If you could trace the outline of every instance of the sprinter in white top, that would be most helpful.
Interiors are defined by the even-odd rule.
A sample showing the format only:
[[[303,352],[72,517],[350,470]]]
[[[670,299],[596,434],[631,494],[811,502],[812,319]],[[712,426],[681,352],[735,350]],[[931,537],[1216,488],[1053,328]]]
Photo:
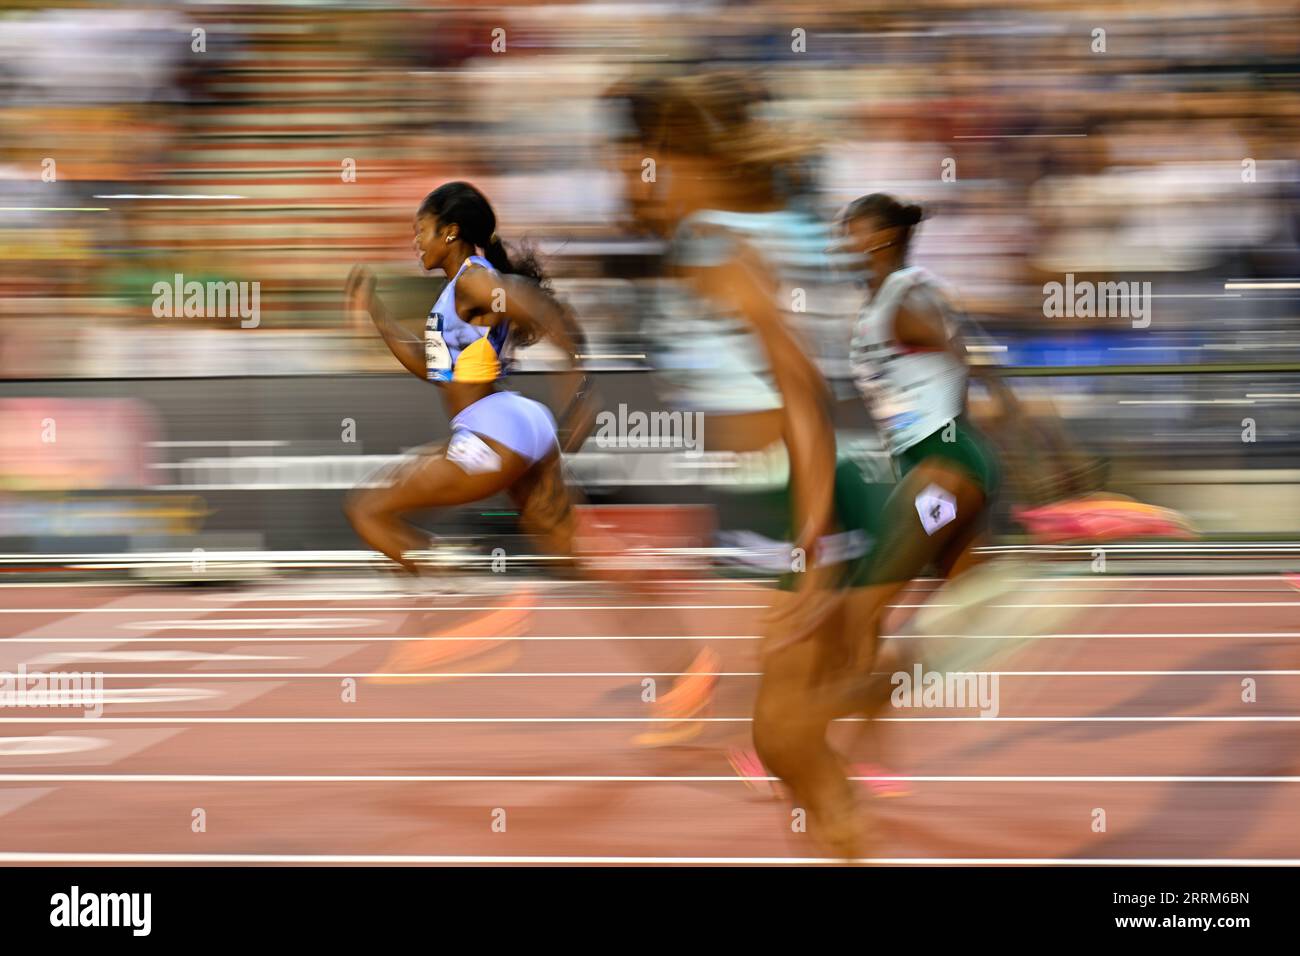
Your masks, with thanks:
[[[896,457],[959,417],[964,411],[968,375],[965,363],[954,348],[925,347],[901,340],[896,326],[901,310],[907,322],[916,314],[930,320],[935,341],[957,342],[958,335],[947,293],[937,278],[919,266],[907,266],[889,273],[865,302],[853,335],[850,357],[855,380],[887,448]]]
[[[965,417],[968,365],[950,297],[933,275],[907,264],[908,247],[922,210],[876,194],[855,202],[843,218],[845,245],[869,271],[870,294],[847,347],[855,380],[893,462],[897,483],[885,489],[835,478],[835,514],[841,529],[861,529],[872,543],[867,558],[852,563],[838,582],[842,597],[829,616],[812,627],[786,627],[766,643],[765,673],[755,715],[755,739],[762,761],[788,785],[818,828],[822,843],[845,857],[858,855],[866,836],[839,758],[826,742],[831,721],[854,714],[878,716],[891,701],[888,671],[911,670],[902,660],[887,668],[876,661],[882,616],[900,590],[931,566],[943,577],[955,576],[971,563],[998,479],[993,451]],[[802,605],[824,604],[824,590],[797,597]],[[874,719],[859,726],[874,735]]]

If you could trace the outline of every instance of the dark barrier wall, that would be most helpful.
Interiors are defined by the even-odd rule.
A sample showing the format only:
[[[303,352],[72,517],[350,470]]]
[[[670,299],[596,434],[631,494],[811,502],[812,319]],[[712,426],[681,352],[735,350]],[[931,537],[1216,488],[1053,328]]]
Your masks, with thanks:
[[[405,374],[355,375],[150,379],[80,379],[0,382],[0,400],[19,421],[4,422],[5,435],[25,437],[22,455],[43,454],[32,438],[42,428],[43,408],[80,407],[80,416],[121,409],[124,398],[149,411],[150,424],[134,441],[122,438],[121,459],[104,473],[157,475],[145,488],[115,477],[116,486],[81,491],[17,481],[13,442],[0,456],[0,491],[4,505],[0,547],[9,552],[99,550],[176,544],[174,531],[168,540],[103,532],[90,539],[87,515],[65,505],[89,496],[184,501],[202,513],[201,531],[275,550],[359,548],[340,508],[346,494],[382,457],[446,437],[447,423],[436,388]],[[1075,401],[1066,425],[1075,446],[1111,458],[1120,489],[1152,502],[1185,509],[1215,533],[1294,534],[1300,527],[1292,418],[1210,401],[1183,407],[1124,401],[1165,383],[1178,393],[1236,395],[1249,387],[1295,392],[1294,377],[1224,376],[1131,376],[1041,380],[1027,385],[1059,394],[1087,387],[1087,405]],[[620,449],[593,449],[572,464],[592,503],[685,503],[711,500],[681,468],[680,453],[639,454]],[[487,540],[514,532],[509,504],[503,499],[438,515],[430,525],[442,533]],[[652,375],[631,371],[594,374],[606,409],[667,410],[656,400]],[[854,452],[881,463],[861,404],[849,399],[836,408],[840,434],[862,438]],[[511,387],[558,408],[555,377],[535,372],[511,377]],[[1244,443],[1240,420],[1251,413],[1259,417],[1259,441]],[[125,431],[106,419],[96,454]],[[135,460],[144,444],[149,447],[145,460]],[[633,458],[651,466],[631,468]]]

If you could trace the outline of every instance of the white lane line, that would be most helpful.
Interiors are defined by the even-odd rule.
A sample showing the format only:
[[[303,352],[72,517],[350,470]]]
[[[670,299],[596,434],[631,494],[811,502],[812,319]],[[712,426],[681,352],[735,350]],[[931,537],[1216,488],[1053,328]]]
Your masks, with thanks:
[[[307,643],[339,642],[356,643],[431,641],[547,641],[670,641],[693,640],[717,641],[730,640],[761,640],[761,635],[709,635],[676,634],[672,635],[518,636],[511,635],[460,637],[385,636],[343,637],[328,636],[220,637],[136,637],[114,639],[119,643],[201,643],[244,644],[257,642],[274,643],[302,642]],[[104,643],[106,639],[71,637],[41,638],[19,635],[0,639],[0,647],[7,643]],[[1276,636],[1300,636],[1287,633]]]
[[[140,589],[140,581],[130,581],[124,580],[99,582],[92,581],[74,582],[29,582],[25,583],[11,582],[0,582],[0,589],[20,589],[61,588],[69,590],[76,590],[86,588],[127,588]]]
[[[82,652],[58,652],[47,654],[29,661],[29,665],[52,663],[92,662],[107,663],[121,662],[150,663],[162,662],[271,661],[298,660],[296,655],[260,655],[221,653],[208,653],[180,650],[156,650],[134,651],[106,650],[100,651],[91,650]],[[156,676],[184,676],[191,672],[169,672]],[[104,676],[125,676],[116,673]]]
[[[145,443],[151,447],[284,447],[290,443],[285,440],[231,440],[209,441],[183,440],[175,440],[171,441],[152,441]]]
[[[95,695],[101,697],[104,704],[174,703],[216,699],[222,696],[222,692],[199,688],[161,687],[141,687],[138,688],[104,689]]]
[[[1050,609],[1092,609],[1101,610],[1109,608],[1143,609],[1152,608],[1213,608],[1236,607],[1292,607],[1300,610],[1300,601],[1287,601],[1198,602],[1132,602],[1126,603],[1098,602],[1088,603],[996,604],[988,606],[995,608]],[[950,607],[957,606],[950,604],[922,604],[909,605],[890,605],[895,608]]]
[[[909,717],[877,717],[876,721],[897,723],[976,722],[1039,723],[1231,723],[1274,722],[1284,723],[1300,721],[1300,716],[1159,716],[1002,716],[992,717],[970,716],[935,717],[931,716]],[[867,718],[841,718],[841,720],[852,722],[864,722]]]
[[[301,642],[314,643],[333,642],[364,643],[431,641],[644,641],[753,641],[762,639],[762,635],[711,635],[675,634],[671,635],[539,635],[521,636],[505,635],[462,637],[386,636],[342,637],[329,636],[219,637],[145,637],[119,638],[118,642],[179,644],[184,643],[278,643]],[[1130,639],[1221,639],[1300,638],[1300,630],[1261,632],[1134,632],[972,635],[954,634],[882,634],[884,640],[938,639],[993,640],[1084,640],[1117,638]],[[87,637],[32,637],[20,635],[0,638],[0,646],[6,643],[73,644],[102,644],[106,639]]]
[[[1206,544],[1110,543],[1093,541],[1079,544],[1052,544],[998,545],[978,547],[974,551],[983,554],[1022,554],[1031,558],[1050,559],[1071,554],[1077,555],[1086,554],[1098,547],[1104,547],[1110,552],[1123,555],[1140,554],[1175,554],[1183,556],[1199,556],[1207,554],[1247,555],[1289,553],[1300,551],[1300,543],[1284,542],[1269,544],[1219,542]]]
[[[1010,579],[1017,582],[1067,583],[1072,582],[1093,581],[1100,583],[1131,582],[1145,583],[1150,582],[1182,582],[1203,581],[1228,583],[1236,581],[1266,581],[1277,582],[1281,577],[1280,573],[1251,575],[1139,575],[1127,576],[1099,574],[1077,575],[1073,576],[1016,578]],[[917,581],[941,581],[944,579],[928,578]]]
[[[45,692],[43,704],[31,703],[23,704],[1,703],[0,708],[23,709],[34,709],[44,706],[79,706],[83,703],[100,702],[104,704],[128,704],[178,703],[202,700],[213,700],[223,696],[222,691],[203,688],[160,687],[147,687],[111,689],[105,688],[96,689],[88,688],[56,688]],[[172,674],[171,678],[182,678],[186,675]],[[91,717],[85,719],[101,719]]]
[[[655,671],[619,672],[362,672],[353,671],[333,672],[277,672],[255,673],[172,671],[168,672],[144,672],[130,673],[106,672],[101,675],[105,681],[115,679],[253,679],[266,678],[285,679],[398,678],[616,678],[639,679],[649,677],[674,677],[694,675],[721,677],[762,677],[761,672],[677,672]],[[1256,675],[1282,672],[1242,671],[1241,674]],[[1300,670],[1291,673],[1300,675]]]
[[[1125,639],[1210,639],[1219,640],[1227,638],[1300,638],[1300,630],[1290,631],[1258,632],[1124,632],[1086,633],[970,635],[958,634],[901,634],[881,635],[884,640],[933,639],[998,640],[1085,640],[1118,638]]]
[[[240,604],[306,602],[318,601],[331,602],[352,600],[371,601],[401,599],[414,600],[443,598],[449,600],[462,600],[477,597],[508,597],[525,588],[489,590],[467,586],[456,591],[451,589],[442,592],[417,595],[408,590],[393,589],[348,591],[335,587],[328,592],[287,591],[282,593],[210,594],[195,595],[194,600],[202,602]],[[738,582],[732,585],[703,581],[656,581],[655,584],[673,584],[675,589],[707,593],[743,591],[764,594],[771,589],[759,585],[763,582],[776,583],[776,578]],[[553,585],[540,580],[527,583],[527,590],[556,591],[572,591],[575,587],[569,582],[560,582]],[[601,584],[597,580],[585,584]]]
[[[308,717],[179,717],[168,716],[109,717],[102,716],[89,718],[67,717],[0,717],[0,724],[57,724],[61,723],[140,724],[617,724],[640,723],[751,723],[751,717],[702,717],[680,718],[632,717],[360,717],[354,718]],[[1279,723],[1300,722],[1300,716],[1265,716],[1020,716],[878,717],[876,722],[915,723],[946,723],[969,722],[984,724],[1007,723]],[[867,717],[838,718],[836,722],[867,722]]]
[[[111,745],[112,741],[102,738],[65,736],[54,736],[17,737],[0,737],[0,757],[26,757],[78,753],[105,748]]]
[[[164,672],[106,672],[101,675],[104,680],[121,679],[258,679],[265,678],[288,679],[391,678],[615,678],[676,677],[691,675],[737,678],[759,678],[763,672],[678,672],[656,671],[616,672],[358,672],[218,672],[168,671]],[[972,671],[1002,677],[1103,677],[1128,676],[1300,676],[1300,669],[1276,670],[1262,668],[1238,670],[1125,670],[989,671]],[[891,672],[873,672],[882,676]]]
[[[508,865],[536,864],[541,865],[753,865],[758,866],[843,865],[848,861],[836,858],[792,857],[565,856],[468,856],[405,854],[304,854],[69,852],[0,852],[0,863],[17,864],[31,863],[250,864]],[[1286,866],[1300,866],[1300,859],[1274,858],[1042,858],[919,857],[913,858],[865,858],[851,862],[871,865],[904,866]]]
[[[1067,564],[1056,574],[1011,578],[1007,580],[1025,583],[1104,583],[1127,582],[1147,583],[1154,582],[1192,582],[1201,581],[1229,583],[1243,581],[1267,581],[1277,583],[1284,577],[1281,572],[1253,574],[1145,574],[1125,575],[1094,572],[1075,566],[1074,571]],[[679,584],[742,589],[767,590],[756,585],[779,582],[779,577],[748,577],[731,579],[718,577],[699,577],[695,578],[657,579],[654,584]],[[542,578],[520,579],[519,591],[526,588],[549,588],[557,590],[574,590],[582,588],[620,589],[626,587],[623,583],[597,580],[564,581]],[[911,580],[913,585],[937,585],[945,583],[948,579],[940,577],[918,577]],[[357,592],[358,594],[371,593],[388,593],[412,596],[410,592],[387,588],[386,592]],[[194,595],[197,600],[209,600],[209,595]],[[306,598],[313,596],[317,592],[302,592]],[[1090,566],[1090,554],[1081,564]],[[63,586],[76,587],[76,582],[69,582]],[[321,598],[329,599],[330,595],[322,593]],[[493,581],[484,575],[480,580]]]
[[[1015,583],[1056,583],[1061,584],[1091,582],[1099,584],[1122,582],[1212,582],[1279,581],[1280,574],[1146,575],[1071,574],[1064,572],[1058,576],[1012,578]],[[0,582],[0,589],[34,589],[57,588],[72,590],[95,588],[141,588],[139,581],[67,581],[63,582]],[[681,583],[740,590],[753,586],[775,582],[776,578],[751,578],[736,580],[699,578],[695,579],[666,580],[658,583]],[[238,602],[284,600],[284,595],[231,594],[227,595],[197,595],[195,600],[206,601],[232,600]],[[389,589],[379,593],[355,592],[355,599],[365,600],[404,595],[409,592]],[[527,581],[527,587],[573,587],[572,582],[555,582],[539,579]],[[326,600],[345,599],[315,592],[295,593],[292,598]],[[584,581],[579,584],[584,587],[616,587],[614,582]],[[938,584],[944,581],[940,578],[916,578],[915,584]]]
[[[87,726],[79,729],[80,736],[62,736],[50,735],[28,738],[13,737],[0,735],[0,768],[41,772],[73,768],[86,772],[112,769],[124,760],[186,733],[188,728],[95,728]],[[1,795],[10,788],[0,788]]]
[[[712,783],[779,782],[780,778],[773,776],[702,775],[690,776],[654,775],[319,775],[104,773],[0,773],[0,783],[395,783]],[[1300,776],[1244,776],[1114,775],[996,775],[974,776],[937,775],[850,776],[853,781],[892,781],[950,783],[1117,783],[1300,784]],[[90,738],[37,738],[10,738],[32,740],[81,740]]]
[[[290,630],[363,628],[376,626],[385,623],[372,618],[267,618],[261,619],[210,620],[165,620],[115,625],[119,630],[158,631],[194,630]]]
[[[1257,676],[1300,676],[1300,669],[1280,670],[1258,669],[1260,670],[1091,670],[1025,671],[995,671],[981,672],[1003,677],[1100,677],[1123,676]],[[163,676],[173,677],[182,675],[168,674]]]
[[[591,605],[488,605],[474,606],[404,605],[349,607],[300,606],[265,608],[261,610],[289,613],[329,611],[382,612],[487,611],[511,610],[526,611],[659,610],[707,610],[768,609],[769,603],[758,604],[622,605],[599,604]],[[249,613],[245,609],[229,608],[176,607],[172,608],[149,607],[121,608],[112,607],[66,608],[0,608],[0,614],[57,614],[132,613],[136,614],[157,613]],[[1290,602],[1299,608],[1300,602]]]
[[[555,611],[707,610],[768,609],[770,603],[757,604],[627,605],[596,604],[592,605],[550,605],[412,606],[390,605],[383,606],[329,607],[307,606],[263,608],[261,610],[285,613],[333,611],[414,613],[517,610],[534,612]],[[994,604],[989,607],[1031,609],[1168,608],[1291,607],[1300,609],[1300,600],[1282,601],[1188,602],[1125,602]],[[62,615],[104,613],[249,613],[243,608],[219,608],[207,609],[191,608],[0,608],[0,614],[57,614]],[[887,605],[891,609],[945,608],[959,606],[947,603],[923,602]],[[220,620],[211,620],[208,624],[219,624]],[[345,619],[318,619],[328,621]]]
[[[95,195],[94,198],[115,199],[168,200],[231,200],[248,198],[242,195],[230,194],[138,194],[124,193],[122,194],[111,194]]]
[[[997,671],[985,672],[1002,677],[1051,677],[1170,676],[1254,676],[1258,675],[1285,676],[1300,676],[1300,669],[1278,670],[1261,669],[1257,670],[1105,670],[1082,671],[1076,670],[1054,671]]]
[[[1204,587],[1104,586],[1103,582],[1095,586],[1067,587],[1058,585],[1042,587],[1027,587],[1019,589],[1031,595],[1066,593],[1084,594],[1089,593],[1134,593],[1231,594],[1295,594],[1296,588],[1289,586],[1266,588],[1246,588],[1234,587],[1214,588]],[[943,593],[944,588],[916,588],[915,593],[926,594]]]
[[[1300,542],[1288,541],[1262,542],[1104,542],[1094,541],[1065,544],[1010,544],[978,547],[976,551],[983,553],[1022,553],[1032,557],[1053,557],[1063,554],[1086,553],[1099,545],[1118,553],[1165,553],[1178,555],[1284,553],[1300,552]],[[391,571],[395,566],[378,552],[365,550],[333,550],[215,549],[208,552],[209,562],[216,558],[223,561],[246,560],[266,563],[285,562],[352,562],[362,564],[371,570],[382,568]],[[105,560],[166,561],[170,560],[190,562],[189,550],[148,551],[50,552],[37,555],[30,552],[0,552],[0,561],[58,563]],[[733,549],[678,549],[697,555],[730,554]],[[1294,473],[1286,469],[1274,469],[1285,480]],[[560,555],[534,555],[539,560],[557,560]],[[437,558],[438,550],[420,552]],[[359,569],[356,574],[364,573],[365,569]]]

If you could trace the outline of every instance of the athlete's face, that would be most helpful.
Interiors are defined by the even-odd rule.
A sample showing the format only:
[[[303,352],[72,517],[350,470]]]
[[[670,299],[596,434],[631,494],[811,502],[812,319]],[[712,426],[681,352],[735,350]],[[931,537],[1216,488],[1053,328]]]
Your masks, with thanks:
[[[890,227],[874,216],[863,216],[848,220],[845,227],[846,244],[849,249],[861,257],[864,263],[869,265],[880,261],[896,250],[901,231],[898,227]]]
[[[661,236],[670,235],[680,220],[694,210],[707,204],[707,193],[702,185],[706,179],[700,161],[692,157],[632,143],[619,151],[619,171],[624,184],[624,193],[632,220],[637,227]]]
[[[633,141],[620,145],[615,155],[615,168],[621,182],[629,216],[634,228],[655,233],[663,233],[662,215],[655,194],[657,171],[641,147]]]
[[[426,271],[432,271],[442,267],[451,244],[447,239],[456,237],[458,231],[455,225],[443,226],[434,215],[416,216],[413,225],[413,247],[422,268]]]

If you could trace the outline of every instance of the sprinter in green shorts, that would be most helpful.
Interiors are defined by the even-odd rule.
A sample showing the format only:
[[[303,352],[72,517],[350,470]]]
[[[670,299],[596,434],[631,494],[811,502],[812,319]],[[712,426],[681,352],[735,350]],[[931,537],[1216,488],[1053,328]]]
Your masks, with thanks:
[[[866,835],[843,763],[826,738],[831,721],[846,715],[879,711],[889,699],[889,682],[874,671],[882,621],[896,594],[930,567],[943,577],[954,578],[974,563],[975,549],[986,533],[990,504],[1001,480],[993,449],[965,415],[969,368],[948,295],[930,272],[907,265],[908,246],[922,215],[920,208],[877,193],[852,203],[842,221],[848,245],[869,266],[871,293],[855,326],[850,355],[855,381],[892,461],[896,483],[883,488],[840,464],[835,469],[834,512],[841,531],[857,531],[868,541],[865,554],[838,564],[834,586],[793,592],[773,616],[753,722],[757,755],[817,817],[821,842],[844,856],[859,855]],[[782,583],[787,589],[799,587],[796,572]]]

